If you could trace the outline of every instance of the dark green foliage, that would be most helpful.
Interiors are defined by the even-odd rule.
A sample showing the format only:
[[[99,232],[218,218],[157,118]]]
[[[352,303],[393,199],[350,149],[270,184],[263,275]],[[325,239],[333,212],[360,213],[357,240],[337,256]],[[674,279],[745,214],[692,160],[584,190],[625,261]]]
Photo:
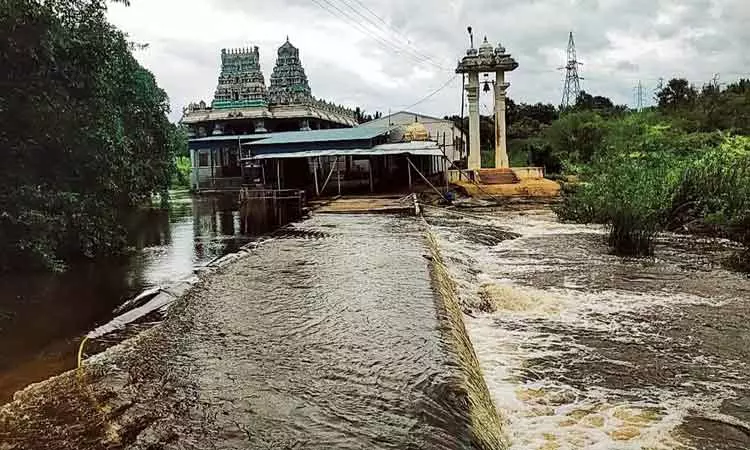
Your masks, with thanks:
[[[605,135],[605,121],[599,114],[590,111],[566,113],[543,132],[543,138],[549,146],[550,159],[555,158],[567,171],[576,172],[575,166],[591,163],[594,157],[602,148]]]
[[[645,256],[653,254],[653,240],[657,232],[662,229],[665,216],[670,207],[671,194],[678,182],[683,162],[663,153],[641,153],[634,147],[625,146],[599,159],[582,174],[586,182],[564,189],[562,203],[555,208],[561,219],[589,223],[603,223],[610,227],[609,243],[617,254],[629,256]]]
[[[169,108],[166,94],[157,86],[153,76],[134,59],[124,35],[107,22],[105,2],[97,0],[5,0],[0,7],[0,49],[3,77],[0,81],[0,198],[0,269],[49,267],[74,258],[116,253],[124,248],[125,238],[121,223],[121,212],[149,199],[151,194],[167,189],[173,171],[174,129],[165,116]]]
[[[699,90],[683,79],[672,79],[657,94],[657,98],[660,112],[666,116],[674,123],[687,131],[704,131],[725,130],[740,134],[750,134],[750,80],[741,79],[724,87],[715,83],[706,84]]]
[[[355,112],[355,117],[358,123],[360,124],[368,122],[379,119],[384,115],[381,112],[377,111],[373,114],[366,114],[360,107],[356,107]]]
[[[576,104],[573,106],[572,111],[588,111],[595,112],[601,116],[610,117],[621,116],[628,112],[627,106],[623,105],[615,105],[610,98],[602,96],[593,96],[585,91],[581,91],[576,100]]]
[[[670,228],[689,230],[698,226],[718,227],[734,239],[750,243],[750,185],[750,138],[742,137],[728,138],[720,145],[710,151],[706,152],[686,169],[673,197],[673,201],[669,220]]]

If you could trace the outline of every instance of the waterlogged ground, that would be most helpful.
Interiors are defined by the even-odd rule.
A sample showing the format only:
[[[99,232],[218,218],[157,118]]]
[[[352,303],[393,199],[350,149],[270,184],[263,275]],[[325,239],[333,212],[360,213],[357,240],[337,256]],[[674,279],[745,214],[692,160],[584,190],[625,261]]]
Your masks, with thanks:
[[[497,311],[489,314],[475,311],[466,323],[496,405],[507,421],[513,449],[750,449],[750,278],[724,270],[719,263],[732,252],[729,244],[675,236],[662,237],[653,260],[625,260],[608,254],[602,228],[558,223],[550,210],[511,211],[474,211],[471,217],[432,211],[429,220],[438,236],[443,254],[466,302],[492,304]]]
[[[113,448],[392,449],[470,449],[466,412],[456,399],[458,378],[441,333],[428,265],[424,227],[415,217],[363,216],[317,216],[259,245],[255,251],[204,279],[184,300],[175,305],[165,322],[133,341],[90,362],[82,378],[73,373],[20,394],[17,400],[0,410],[0,448]]]

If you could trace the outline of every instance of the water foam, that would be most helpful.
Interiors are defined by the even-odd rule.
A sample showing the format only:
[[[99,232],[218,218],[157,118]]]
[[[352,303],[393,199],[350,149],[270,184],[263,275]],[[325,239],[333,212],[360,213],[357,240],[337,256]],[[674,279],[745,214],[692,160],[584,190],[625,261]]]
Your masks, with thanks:
[[[493,313],[467,319],[467,328],[495,403],[509,421],[508,433],[514,449],[664,449],[691,448],[679,429],[688,417],[714,418],[744,430],[748,426],[739,419],[719,412],[722,403],[733,396],[740,385],[731,380],[741,378],[742,363],[695,351],[697,338],[690,334],[670,335],[668,327],[687,307],[720,308],[738,300],[730,294],[707,295],[704,291],[678,288],[696,275],[679,266],[681,254],[671,260],[627,261],[609,255],[603,244],[603,227],[559,224],[550,211],[540,211],[465,220],[473,228],[483,223],[522,235],[490,247],[465,238],[466,228],[436,225],[437,236],[460,296],[470,303],[490,305]],[[684,368],[701,367],[722,375],[699,378]],[[653,369],[639,359],[640,353],[658,359]],[[658,363],[663,354],[664,368]]]

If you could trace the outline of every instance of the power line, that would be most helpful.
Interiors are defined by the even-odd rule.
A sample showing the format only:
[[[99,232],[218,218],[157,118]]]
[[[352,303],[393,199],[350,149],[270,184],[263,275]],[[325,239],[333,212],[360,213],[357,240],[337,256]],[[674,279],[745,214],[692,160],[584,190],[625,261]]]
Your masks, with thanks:
[[[355,18],[351,14],[344,11],[338,6],[330,0],[312,0],[316,5],[330,14],[335,17],[342,19],[349,24],[364,34],[372,38],[378,43],[386,49],[409,58],[413,61],[421,64],[424,63],[436,65],[422,56],[408,52],[408,49],[400,48],[395,44],[374,33]],[[346,5],[357,13],[349,4]],[[436,66],[442,70],[444,70],[444,67]]]
[[[458,76],[458,74],[454,74],[449,80],[434,91],[433,91],[418,101],[404,108],[406,111],[426,101],[450,85]]]
[[[399,30],[394,27],[386,21],[376,13],[360,0],[352,0],[362,7],[367,13],[381,23],[391,30],[396,34],[402,37],[406,43],[412,48],[417,51],[420,50],[414,46],[408,36],[404,34]],[[423,54],[424,57],[437,63],[440,64],[440,62],[433,58],[428,54]]]
[[[440,92],[445,89],[457,78],[458,78],[458,74],[454,74],[454,75],[438,88],[432,91],[417,101],[409,105],[370,105],[370,108],[378,110],[381,109],[391,109],[408,110],[423,103],[433,97]]]
[[[382,34],[382,38],[397,47],[410,54],[416,58],[426,63],[434,65],[440,69],[447,70],[446,68],[437,62],[433,61],[429,56],[409,44],[397,39],[393,39],[389,34],[390,32],[375,22],[349,3],[349,0],[338,0],[363,20],[371,27]],[[408,37],[404,40],[408,41]],[[397,30],[396,33],[400,34]]]
[[[575,44],[572,30],[569,35],[569,39],[567,51],[567,65],[558,69],[566,69],[566,74],[561,105],[562,108],[566,108],[575,103],[580,93],[580,80],[582,79],[579,75],[577,67],[583,63],[578,62],[576,53]]]

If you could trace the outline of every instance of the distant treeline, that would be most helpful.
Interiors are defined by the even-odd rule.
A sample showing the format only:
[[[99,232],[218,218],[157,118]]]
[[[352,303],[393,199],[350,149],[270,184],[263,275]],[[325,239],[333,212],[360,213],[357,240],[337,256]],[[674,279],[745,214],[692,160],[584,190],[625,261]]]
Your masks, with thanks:
[[[0,81],[0,270],[60,267],[72,259],[120,253],[124,250],[126,241],[122,223],[122,212],[148,200],[152,194],[167,190],[174,170],[174,153],[185,145],[184,138],[167,119],[169,108],[167,94],[158,87],[152,74],[141,66],[132,55],[133,44],[106,19],[106,4],[100,0],[5,0],[0,5],[0,48],[2,77]]]

